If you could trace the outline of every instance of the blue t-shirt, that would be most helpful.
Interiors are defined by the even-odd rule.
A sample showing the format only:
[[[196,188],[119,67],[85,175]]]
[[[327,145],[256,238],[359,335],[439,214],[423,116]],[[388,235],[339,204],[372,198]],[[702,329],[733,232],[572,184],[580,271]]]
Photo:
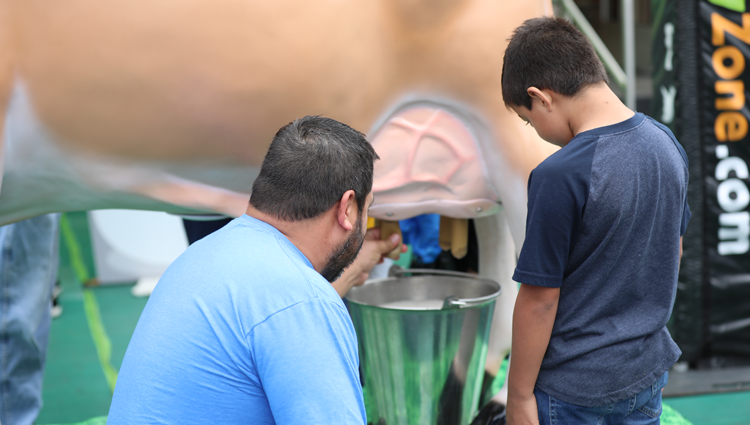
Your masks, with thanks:
[[[366,418],[358,369],[357,341],[352,323],[344,304],[329,282],[316,272],[306,257],[280,232],[268,224],[245,215],[234,220],[222,229],[194,244],[169,267],[162,277],[141,316],[123,361],[110,409],[108,424],[142,424],[163,423],[180,424],[365,424]]]
[[[679,241],[691,215],[686,201],[688,179],[687,156],[668,129],[640,113],[624,122],[579,133],[563,148],[541,163],[530,175],[526,236],[513,279],[524,284],[561,288],[558,309],[550,341],[537,381],[537,388],[565,402],[585,406],[609,404],[637,394],[666,372],[681,354],[666,327],[675,298],[679,264]]]

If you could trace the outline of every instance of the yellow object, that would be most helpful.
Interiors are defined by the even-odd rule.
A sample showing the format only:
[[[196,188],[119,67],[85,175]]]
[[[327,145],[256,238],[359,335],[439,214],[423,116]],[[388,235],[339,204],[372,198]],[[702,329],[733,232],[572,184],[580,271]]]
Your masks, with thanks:
[[[380,240],[387,240],[392,234],[397,233],[402,239],[402,234],[400,228],[399,221],[390,221],[380,220],[381,235]],[[393,249],[390,253],[388,253],[387,257],[395,260],[399,258],[401,251],[401,243],[399,243],[397,247]]]
[[[461,259],[466,256],[468,248],[468,219],[452,219],[451,234],[452,232],[451,249],[452,255],[457,259]]]

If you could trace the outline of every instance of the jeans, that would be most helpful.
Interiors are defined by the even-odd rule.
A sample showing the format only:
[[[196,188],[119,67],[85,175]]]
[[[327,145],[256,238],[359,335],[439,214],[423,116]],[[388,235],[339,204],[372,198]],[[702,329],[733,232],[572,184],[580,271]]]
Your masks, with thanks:
[[[651,385],[636,395],[612,404],[594,407],[583,407],[563,402],[551,396],[536,388],[534,392],[537,402],[540,425],[566,425],[570,424],[581,425],[595,424],[600,425],[614,424],[629,425],[659,425],[662,408],[662,397],[661,390],[666,386],[669,373],[665,373]]]
[[[33,424],[40,410],[42,403],[42,382],[51,318],[50,314],[52,290],[57,276],[59,214],[48,214],[0,227],[0,420],[2,424],[18,425]]]

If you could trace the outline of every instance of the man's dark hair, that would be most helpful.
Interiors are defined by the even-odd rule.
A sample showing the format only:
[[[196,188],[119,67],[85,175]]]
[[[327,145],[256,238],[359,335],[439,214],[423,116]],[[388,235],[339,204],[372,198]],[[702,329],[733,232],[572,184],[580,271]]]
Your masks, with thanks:
[[[531,99],[527,92],[528,87],[535,87],[539,89],[547,89],[559,94],[573,97],[585,86],[607,80],[607,74],[593,47],[587,38],[570,22],[561,18],[543,17],[528,20],[515,30],[505,51],[501,82],[504,101],[506,105],[524,106],[528,109],[532,107]]]
[[[353,190],[359,213],[363,211],[367,196],[372,190],[374,160],[380,159],[363,134],[338,121],[317,116],[305,116],[286,125],[277,132],[264,159],[260,173],[253,185],[250,203],[257,210],[286,221],[297,221],[316,217],[333,207],[347,190]]]

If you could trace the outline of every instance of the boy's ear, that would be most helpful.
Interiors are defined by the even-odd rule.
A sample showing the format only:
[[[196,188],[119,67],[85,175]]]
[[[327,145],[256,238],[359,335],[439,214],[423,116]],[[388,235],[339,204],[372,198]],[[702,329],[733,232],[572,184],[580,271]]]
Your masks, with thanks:
[[[527,90],[527,94],[532,98],[532,102],[537,101],[541,103],[542,107],[548,110],[551,110],[552,100],[551,96],[547,93],[535,87],[529,87]]]

